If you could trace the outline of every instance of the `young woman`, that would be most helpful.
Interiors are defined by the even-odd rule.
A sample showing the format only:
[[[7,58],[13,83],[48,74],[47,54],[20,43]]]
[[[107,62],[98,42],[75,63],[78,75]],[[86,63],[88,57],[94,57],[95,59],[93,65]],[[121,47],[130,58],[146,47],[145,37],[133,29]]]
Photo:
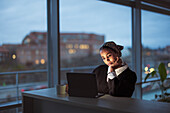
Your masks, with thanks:
[[[137,79],[135,72],[129,69],[128,65],[121,59],[122,54],[121,53],[122,48],[123,50],[123,46],[118,45],[113,42],[105,42],[100,49],[100,54],[102,59],[105,64],[106,65],[101,65],[95,69],[94,69],[93,73],[97,74],[96,75],[97,80],[98,92],[101,93],[109,94],[113,96],[126,97],[131,97],[135,88],[135,84]]]

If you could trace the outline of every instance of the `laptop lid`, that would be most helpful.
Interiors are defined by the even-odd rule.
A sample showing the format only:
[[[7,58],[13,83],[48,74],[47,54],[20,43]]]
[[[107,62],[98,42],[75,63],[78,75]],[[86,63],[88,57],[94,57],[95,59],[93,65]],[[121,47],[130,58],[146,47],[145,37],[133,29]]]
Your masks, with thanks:
[[[67,73],[68,88],[68,92],[69,96],[84,97],[96,97],[97,93],[98,95],[97,90],[97,84],[95,74],[91,73]]]

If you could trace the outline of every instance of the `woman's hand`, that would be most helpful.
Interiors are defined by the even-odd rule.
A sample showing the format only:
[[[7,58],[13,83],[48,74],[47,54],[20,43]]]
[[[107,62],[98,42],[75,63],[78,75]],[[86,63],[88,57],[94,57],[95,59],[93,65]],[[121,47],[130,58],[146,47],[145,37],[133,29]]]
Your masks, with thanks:
[[[120,57],[116,57],[115,60],[115,62],[111,65],[109,66],[111,66],[110,71],[111,72],[116,71],[114,70],[118,68],[122,65],[122,61]]]
[[[65,92],[68,93],[68,84],[66,84]]]

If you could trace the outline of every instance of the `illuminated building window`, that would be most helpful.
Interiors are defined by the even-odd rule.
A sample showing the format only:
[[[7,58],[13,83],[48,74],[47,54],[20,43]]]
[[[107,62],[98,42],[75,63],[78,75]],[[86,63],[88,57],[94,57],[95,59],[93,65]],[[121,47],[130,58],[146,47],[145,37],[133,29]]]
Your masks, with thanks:
[[[148,67],[145,67],[145,71],[148,71]]]
[[[154,68],[150,68],[149,72],[150,70],[150,74],[151,73],[156,70]]]
[[[23,42],[26,44],[30,43],[32,41],[30,40],[32,39],[28,38]]]
[[[148,66],[146,66],[144,70],[145,70],[145,74],[151,73],[156,70],[154,68],[151,68],[149,69],[150,65],[148,64]],[[149,67],[148,67],[149,66]]]
[[[41,61],[41,64],[45,64],[45,59],[41,59],[40,63]]]
[[[146,55],[149,56],[151,55],[151,52],[147,52]]]
[[[75,44],[74,47],[76,49],[78,49],[79,45],[77,44]]]
[[[74,49],[70,49],[68,50],[69,54],[75,54],[76,52],[76,50]]]
[[[14,59],[16,59],[16,55],[14,53],[12,56],[12,59],[16,60]]]
[[[168,67],[170,67],[170,63],[168,63]]]
[[[39,60],[35,60],[35,64],[39,64]]]
[[[71,49],[73,48],[73,44],[68,44],[67,43],[66,48]]]
[[[89,49],[89,45],[87,44],[80,44],[79,48],[82,49]]]

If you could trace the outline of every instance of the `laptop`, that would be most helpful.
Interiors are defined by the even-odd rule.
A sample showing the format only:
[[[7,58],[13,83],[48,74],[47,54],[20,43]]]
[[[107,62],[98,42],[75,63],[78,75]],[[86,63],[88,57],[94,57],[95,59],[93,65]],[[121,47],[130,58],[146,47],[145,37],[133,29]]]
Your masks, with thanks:
[[[99,94],[97,90],[97,85],[96,78],[95,74],[91,73],[70,73],[70,72],[66,74],[67,78],[68,86],[68,92],[69,96],[80,97],[98,98],[99,97],[105,94]]]

